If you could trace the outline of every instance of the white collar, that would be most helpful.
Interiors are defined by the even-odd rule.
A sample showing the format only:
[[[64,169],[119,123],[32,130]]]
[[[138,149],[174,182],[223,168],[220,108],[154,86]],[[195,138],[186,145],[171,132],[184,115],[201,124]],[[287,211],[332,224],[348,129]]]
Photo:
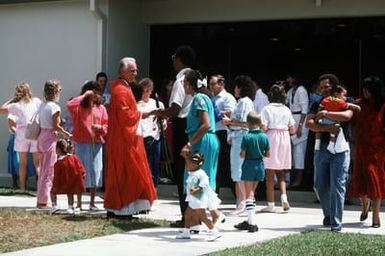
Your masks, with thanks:
[[[185,68],[181,70],[180,70],[177,75],[176,78],[177,80],[182,78],[185,74],[186,72],[190,70],[190,68]]]

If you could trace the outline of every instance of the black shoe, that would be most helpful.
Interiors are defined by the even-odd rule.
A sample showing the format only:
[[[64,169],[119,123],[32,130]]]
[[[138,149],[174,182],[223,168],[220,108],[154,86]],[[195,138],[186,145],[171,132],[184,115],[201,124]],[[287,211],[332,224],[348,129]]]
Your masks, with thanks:
[[[331,226],[330,216],[326,216],[325,218],[324,216],[323,222],[323,226]]]
[[[178,221],[172,222],[170,223],[170,227],[175,228],[183,228],[185,225],[184,221],[180,220],[176,220]]]
[[[371,203],[371,202],[372,201],[368,200],[366,207],[363,211],[360,216],[360,221],[363,221],[367,219],[368,217],[368,213],[370,209]]]
[[[248,232],[257,232],[259,230],[257,225],[248,225]]]
[[[235,225],[234,224],[234,228],[241,230],[247,230],[249,229],[249,225],[247,221],[244,221],[242,222]]]

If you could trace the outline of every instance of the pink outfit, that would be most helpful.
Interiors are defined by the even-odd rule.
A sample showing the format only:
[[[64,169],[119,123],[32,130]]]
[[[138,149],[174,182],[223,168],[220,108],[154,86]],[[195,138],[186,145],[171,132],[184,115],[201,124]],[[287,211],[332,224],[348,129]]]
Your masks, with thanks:
[[[287,170],[291,169],[292,159],[291,153],[291,149],[290,136],[288,130],[274,129],[270,129],[266,132],[269,138],[270,148],[270,157],[264,159],[265,169],[280,170]]]
[[[40,171],[41,169],[40,175],[38,179],[37,196],[37,200],[38,204],[50,204],[50,194],[53,182],[54,172],[54,165],[56,161],[57,157],[56,152],[56,135],[53,129],[42,129],[39,135],[37,142],[39,152],[42,152],[41,156],[40,165]]]
[[[106,108],[102,105],[95,105],[91,108],[84,108],[80,106],[81,101],[84,99],[84,95],[80,95],[67,102],[67,108],[70,113],[73,120],[73,125],[74,129],[72,138],[74,142],[79,143],[93,143],[104,144],[105,142],[104,137],[107,133],[108,119]],[[94,132],[91,128],[93,124],[101,125],[103,127],[101,129]]]

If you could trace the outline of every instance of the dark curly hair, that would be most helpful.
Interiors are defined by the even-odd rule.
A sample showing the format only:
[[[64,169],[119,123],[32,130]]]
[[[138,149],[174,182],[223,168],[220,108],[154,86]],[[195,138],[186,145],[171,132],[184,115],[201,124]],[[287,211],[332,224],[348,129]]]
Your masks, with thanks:
[[[256,93],[257,87],[256,89],[256,84],[251,78],[251,77],[244,75],[238,75],[234,80],[234,86],[240,88],[240,96],[241,98],[245,97],[249,97],[253,102],[255,99]]]
[[[100,105],[102,102],[102,98],[98,93],[101,89],[100,85],[95,81],[88,81],[82,86],[80,95],[83,95],[86,91],[90,90],[94,91],[97,95],[96,101],[95,99],[94,102],[96,105]],[[87,98],[85,98],[81,101],[80,106],[83,108],[87,108],[91,107],[91,99]]]
[[[284,104],[286,100],[286,95],[285,88],[283,85],[279,85],[275,84],[270,88],[269,94],[268,92],[269,100],[272,103],[282,103]]]
[[[185,74],[185,80],[193,87],[194,91],[198,91],[198,80],[202,80],[203,79],[201,74],[200,71],[191,69],[192,70],[188,70]]]
[[[74,147],[71,141],[64,139],[59,139],[56,144],[56,148],[60,150],[63,154],[72,154],[74,151]]]

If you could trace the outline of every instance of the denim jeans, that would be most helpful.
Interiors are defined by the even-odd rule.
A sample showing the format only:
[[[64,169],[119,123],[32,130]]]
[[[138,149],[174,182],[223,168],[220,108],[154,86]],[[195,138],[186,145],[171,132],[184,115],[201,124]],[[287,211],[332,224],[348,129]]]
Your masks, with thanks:
[[[314,189],[318,196],[320,201],[324,216],[326,217],[330,216],[331,230],[340,230],[342,225],[342,219],[346,187],[346,183],[350,161],[350,154],[349,150],[341,153],[331,154],[326,148],[328,143],[322,142],[320,150],[315,150],[314,161]]]
[[[150,137],[145,137],[144,140],[145,148],[149,165],[152,175],[154,186],[157,187],[158,183],[159,175],[161,151],[161,145],[160,140],[155,140],[153,137],[149,136]]]

